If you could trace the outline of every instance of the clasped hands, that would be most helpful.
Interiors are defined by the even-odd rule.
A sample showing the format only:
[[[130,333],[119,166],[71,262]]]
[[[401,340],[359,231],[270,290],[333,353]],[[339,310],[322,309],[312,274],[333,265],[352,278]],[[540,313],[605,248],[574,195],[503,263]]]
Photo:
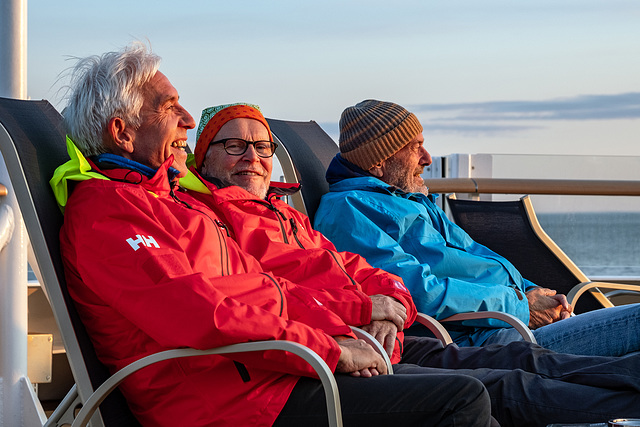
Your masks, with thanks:
[[[373,336],[384,348],[390,357],[394,348],[397,332],[403,330],[407,317],[406,308],[394,298],[383,295],[371,295],[372,305],[371,323],[360,327]],[[387,373],[386,365],[383,358],[368,344],[362,340],[344,339],[337,339],[342,351],[337,368],[337,372],[348,373],[354,376],[369,377]]]
[[[557,294],[556,290],[541,287],[537,287],[526,292],[529,305],[530,314],[529,329],[535,329],[565,319],[571,316],[573,309],[567,300],[566,296],[562,294]]]

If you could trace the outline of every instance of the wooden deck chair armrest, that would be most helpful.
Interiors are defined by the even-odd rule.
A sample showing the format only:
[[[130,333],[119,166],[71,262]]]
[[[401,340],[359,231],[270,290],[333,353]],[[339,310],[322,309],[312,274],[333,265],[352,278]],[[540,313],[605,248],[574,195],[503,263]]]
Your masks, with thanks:
[[[86,401],[71,427],[85,426],[102,401],[123,381],[131,374],[149,365],[169,359],[218,354],[239,353],[269,350],[280,350],[290,352],[300,357],[312,366],[319,376],[325,391],[326,404],[328,412],[329,425],[341,427],[342,423],[341,409],[338,389],[333,373],[324,361],[312,350],[296,342],[274,340],[276,341],[261,341],[235,344],[207,350],[199,350],[190,348],[169,350],[150,355],[140,359],[119,370],[100,386],[95,391]]]
[[[640,292],[640,285],[627,284],[604,282],[593,282],[584,282],[577,285],[572,288],[567,295],[567,299],[570,304],[575,307],[575,304],[580,296],[586,292],[592,290],[600,287],[608,289],[622,290]],[[601,292],[596,292],[591,294],[605,307],[614,307],[613,303]]]
[[[492,311],[485,311],[483,312],[470,312],[457,314],[440,320],[440,322],[459,321],[475,319],[492,318],[504,321],[509,324],[521,334],[524,340],[535,344],[537,342],[530,329],[518,318],[510,314],[502,312]]]
[[[423,313],[418,312],[416,319],[416,321],[426,327],[434,334],[436,338],[440,340],[445,346],[453,342],[447,330],[443,327],[441,323],[434,318],[430,316]]]
[[[372,335],[365,331],[359,328],[351,326],[352,331],[357,338],[365,341],[371,345],[383,358],[387,366],[387,370],[388,374],[393,374],[392,364],[389,357],[384,348]]]

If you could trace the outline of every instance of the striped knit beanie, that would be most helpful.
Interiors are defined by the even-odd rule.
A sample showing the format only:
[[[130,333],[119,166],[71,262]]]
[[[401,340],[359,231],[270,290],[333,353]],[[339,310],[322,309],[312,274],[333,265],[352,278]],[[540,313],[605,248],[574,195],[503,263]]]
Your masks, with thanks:
[[[341,116],[339,124],[340,131],[339,144],[341,155],[347,160],[365,170],[369,169],[392,156],[423,131],[423,128],[415,115],[399,105],[394,103],[374,100],[365,100],[351,107],[346,108]]]

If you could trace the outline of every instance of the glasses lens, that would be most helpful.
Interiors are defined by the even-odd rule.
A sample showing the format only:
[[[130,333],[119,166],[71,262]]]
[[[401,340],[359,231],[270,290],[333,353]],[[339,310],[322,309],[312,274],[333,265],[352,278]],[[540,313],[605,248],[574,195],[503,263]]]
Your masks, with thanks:
[[[258,155],[262,157],[269,157],[273,155],[273,144],[269,141],[258,141],[253,144]]]
[[[224,147],[227,152],[232,155],[238,155],[243,154],[246,150],[247,144],[244,140],[240,139],[229,139],[225,141]]]

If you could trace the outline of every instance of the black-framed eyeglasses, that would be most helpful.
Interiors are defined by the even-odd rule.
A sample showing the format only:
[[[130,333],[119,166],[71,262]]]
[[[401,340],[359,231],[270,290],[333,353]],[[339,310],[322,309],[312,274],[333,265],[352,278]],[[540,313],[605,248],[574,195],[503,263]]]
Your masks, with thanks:
[[[247,150],[249,145],[253,145],[257,155],[263,158],[268,158],[273,156],[277,148],[277,144],[271,141],[263,140],[265,141],[248,141],[238,138],[227,138],[216,141],[212,141],[211,144],[223,144],[225,150],[227,154],[235,156],[243,155]]]

